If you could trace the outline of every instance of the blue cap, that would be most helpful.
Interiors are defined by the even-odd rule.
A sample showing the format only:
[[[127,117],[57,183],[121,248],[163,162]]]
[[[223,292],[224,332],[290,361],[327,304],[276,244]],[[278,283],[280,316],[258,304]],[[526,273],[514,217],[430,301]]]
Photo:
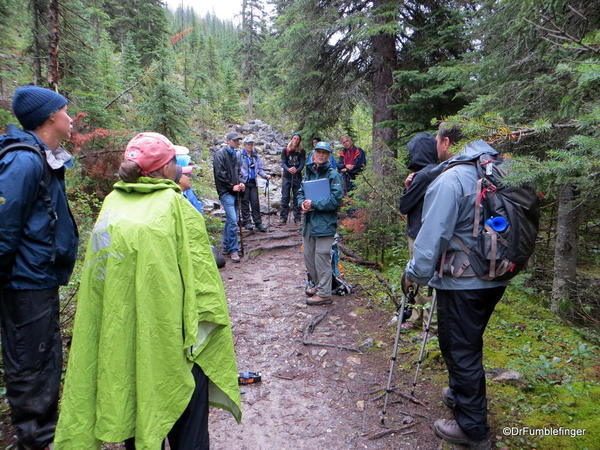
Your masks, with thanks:
[[[34,130],[44,123],[51,115],[66,105],[68,101],[65,97],[49,89],[36,86],[22,86],[17,89],[13,97],[12,108],[15,115],[25,130]]]
[[[315,145],[314,150],[323,150],[327,151],[331,153],[332,151],[331,147],[329,143],[324,141],[320,141],[322,142],[319,142]]]

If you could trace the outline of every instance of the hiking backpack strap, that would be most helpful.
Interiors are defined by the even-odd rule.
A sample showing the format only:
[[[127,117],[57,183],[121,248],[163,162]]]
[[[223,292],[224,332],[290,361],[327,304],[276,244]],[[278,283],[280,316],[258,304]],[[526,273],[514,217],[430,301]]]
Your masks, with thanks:
[[[52,201],[50,196],[51,172],[44,154],[39,147],[21,143],[15,143],[7,146],[0,150],[0,159],[2,159],[9,151],[24,150],[32,152],[38,155],[41,159],[43,167],[43,173],[38,192],[38,197],[43,201],[50,219],[50,230],[52,241],[51,263],[55,263],[56,251],[56,227],[57,215],[52,205]]]

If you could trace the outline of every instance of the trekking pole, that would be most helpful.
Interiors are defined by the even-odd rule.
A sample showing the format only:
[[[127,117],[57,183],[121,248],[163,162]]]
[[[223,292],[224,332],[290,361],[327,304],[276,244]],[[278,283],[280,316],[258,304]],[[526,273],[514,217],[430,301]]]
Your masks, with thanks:
[[[437,297],[437,293],[438,292],[434,291],[429,316],[428,318],[424,336],[422,343],[418,360],[415,374],[412,386],[411,396],[415,396],[414,395],[416,388],[417,380],[420,369],[421,364],[423,361],[425,349],[427,342],[433,316],[435,312],[436,303]]]
[[[267,216],[268,214],[267,223],[267,228],[269,229],[271,225],[271,217],[270,202],[270,198],[269,179],[266,180],[265,192],[267,199]]]
[[[404,312],[407,301],[411,302],[415,294],[415,290],[413,286],[409,286],[407,294],[403,295],[399,309],[396,310],[397,322],[397,326],[395,340],[392,353],[390,367],[388,375],[388,379],[384,399],[384,406],[380,413],[381,415],[381,424],[385,426],[385,417],[389,394],[393,392],[392,385],[393,372],[394,372],[398,349],[402,324],[404,320]]]
[[[241,254],[244,255],[243,233],[242,221],[241,212],[241,193],[239,190],[237,194],[238,212],[238,225],[240,237],[240,244]]]

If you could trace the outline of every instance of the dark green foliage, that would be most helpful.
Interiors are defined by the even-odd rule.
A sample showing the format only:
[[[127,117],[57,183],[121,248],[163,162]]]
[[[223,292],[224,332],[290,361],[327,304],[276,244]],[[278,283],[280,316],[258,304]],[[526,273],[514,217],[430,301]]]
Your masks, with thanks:
[[[133,42],[133,38],[129,32],[123,40],[120,65],[121,78],[123,86],[129,86],[138,81],[142,73],[140,58],[139,54]]]
[[[231,67],[226,67],[223,85],[223,94],[221,112],[221,117],[228,122],[237,122],[241,117],[242,112],[241,109],[237,75],[235,69]]]
[[[466,77],[463,60],[471,51],[473,44],[470,38],[469,24],[472,19],[475,2],[458,2],[450,0],[439,2],[418,2],[415,8],[402,9],[403,29],[400,38],[402,42],[402,49],[399,54],[401,69],[395,72],[395,79],[398,104],[393,107],[396,108],[398,133],[404,144],[413,133],[431,129],[431,118],[454,114],[467,103],[462,90]]]
[[[183,90],[178,84],[172,73],[171,69],[174,63],[174,59],[171,50],[165,46],[158,52],[156,62],[152,65],[150,79],[146,87],[147,99],[141,107],[145,117],[146,128],[160,133],[166,136],[174,142],[184,142],[189,134],[189,127],[190,107],[189,102]]]
[[[142,65],[146,67],[154,60],[155,54],[159,52],[168,32],[167,22],[163,0],[106,0],[104,4],[104,10],[110,19],[108,23],[108,30],[115,44],[120,47],[128,34],[130,34],[141,58]]]

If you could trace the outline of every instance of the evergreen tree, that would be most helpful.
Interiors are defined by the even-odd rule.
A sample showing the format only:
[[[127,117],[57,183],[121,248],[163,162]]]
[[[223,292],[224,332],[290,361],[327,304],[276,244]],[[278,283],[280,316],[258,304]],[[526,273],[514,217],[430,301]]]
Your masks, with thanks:
[[[396,95],[399,104],[394,106],[397,114],[396,122],[402,145],[415,133],[430,129],[432,118],[445,117],[456,113],[468,103],[462,87],[468,82],[463,65],[470,64],[469,56],[472,52],[471,31],[473,24],[473,10],[476,6],[475,2],[459,2],[446,0],[437,2],[419,2],[420,7],[405,9],[399,13],[404,27],[401,33],[402,46],[399,52],[399,70],[395,71]]]
[[[151,68],[152,75],[146,89],[148,98],[142,106],[146,125],[150,129],[166,136],[174,142],[183,142],[189,134],[190,103],[183,90],[177,83],[173,75],[172,70],[174,59],[171,49],[165,44],[159,50],[156,61]]]
[[[248,93],[248,113],[251,118],[253,116],[254,98],[254,92],[256,91],[260,76],[260,72],[264,55],[263,53],[264,37],[266,33],[266,14],[261,0],[243,0],[242,5],[242,26],[240,38],[241,69],[244,86]]]
[[[239,84],[236,71],[233,67],[227,66],[225,72],[223,86],[222,103],[221,112],[223,120],[230,122],[238,122],[242,113],[240,102],[239,89]]]
[[[134,44],[130,32],[124,38],[121,56],[120,70],[121,74],[122,83],[125,88],[138,81],[142,73],[139,54]]]

